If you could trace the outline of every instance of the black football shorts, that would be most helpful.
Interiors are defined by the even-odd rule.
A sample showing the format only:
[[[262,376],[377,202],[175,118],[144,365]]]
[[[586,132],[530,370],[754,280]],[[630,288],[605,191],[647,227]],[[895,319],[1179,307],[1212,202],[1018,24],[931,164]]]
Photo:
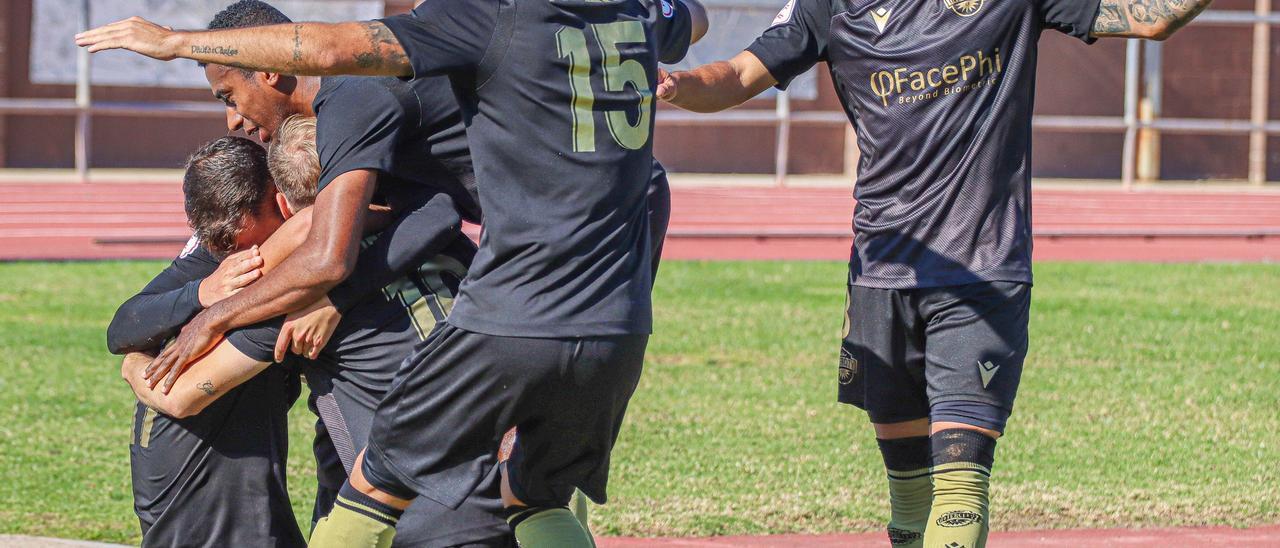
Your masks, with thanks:
[[[867,410],[873,423],[895,423],[929,417],[933,422],[947,421],[973,425],[1002,432],[1013,407],[1028,346],[1028,326],[1031,285],[1011,282],[984,282],[956,286],[908,289],[881,289],[849,285],[847,313],[838,374],[839,401]]]

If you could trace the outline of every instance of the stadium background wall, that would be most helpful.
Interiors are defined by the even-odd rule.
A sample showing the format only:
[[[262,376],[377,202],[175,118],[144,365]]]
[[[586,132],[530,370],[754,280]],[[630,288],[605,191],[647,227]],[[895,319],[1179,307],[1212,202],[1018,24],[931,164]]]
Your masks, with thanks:
[[[1249,119],[1249,75],[1252,34],[1250,28],[1192,25],[1164,45],[1164,115],[1176,117],[1215,117]],[[1041,42],[1037,104],[1037,114],[1112,116],[1122,115],[1124,41],[1103,40],[1089,47],[1053,32],[1046,32]],[[180,166],[186,155],[204,141],[226,132],[220,119],[95,117],[92,128],[92,166],[101,168],[122,167],[171,168]],[[675,172],[771,173],[773,169],[773,126],[695,126],[661,125],[656,135],[656,154]],[[1118,132],[1069,133],[1036,130],[1034,156],[1036,177],[1118,179],[1122,138]],[[73,163],[73,118],[69,116],[0,115],[0,166],[22,168],[70,168]],[[1161,174],[1164,179],[1245,179],[1248,136],[1167,135],[1162,135]],[[30,98],[73,97],[74,86],[34,84],[29,82],[32,0],[0,0],[0,96]],[[845,131],[836,128],[795,126],[791,137],[790,169],[791,173],[843,173]],[[92,90],[96,101],[208,100],[207,90],[97,86]],[[840,109],[825,70],[819,70],[818,98],[792,101],[795,111]],[[1267,160],[1268,180],[1280,180],[1280,139],[1270,139]],[[1253,0],[1216,0],[1214,9],[1253,10]],[[387,14],[406,11],[414,4],[412,0],[387,0]],[[1273,33],[1270,50],[1273,67],[1280,49],[1280,33]],[[743,108],[773,109],[773,100],[758,98]],[[1271,93],[1269,112],[1280,112],[1280,93]],[[1271,89],[1280,89],[1280,70],[1272,70]]]

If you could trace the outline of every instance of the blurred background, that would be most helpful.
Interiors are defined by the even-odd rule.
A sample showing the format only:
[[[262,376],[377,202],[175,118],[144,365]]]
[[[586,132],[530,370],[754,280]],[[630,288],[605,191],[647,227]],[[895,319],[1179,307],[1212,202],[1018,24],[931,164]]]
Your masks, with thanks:
[[[1280,37],[1271,37],[1270,28],[1280,17],[1270,12],[1270,0],[1219,0],[1173,41],[1129,45],[1120,40],[1102,40],[1091,47],[1051,31],[1041,40],[1034,161],[1035,177],[1120,180],[1125,176],[1125,152],[1133,153],[1130,181],[1228,181],[1260,184],[1280,178],[1280,139],[1267,139],[1280,131],[1271,114],[1279,110],[1280,71],[1269,70],[1280,48]],[[193,61],[161,63],[118,52],[93,57],[89,70],[78,69],[76,48],[69,37],[86,21],[94,26],[139,13],[176,28],[200,28],[228,2],[221,0],[0,0],[0,98],[0,167],[29,169],[116,168],[175,168],[199,144],[223,132],[221,109],[213,102]],[[696,117],[667,107],[658,118],[657,154],[672,170],[689,173],[852,174],[857,155],[825,67],[819,67],[794,85],[787,96],[768,93],[730,114]],[[714,31],[692,51],[685,65],[724,58],[740,51],[771,22],[782,2],[775,0],[704,0],[710,8]],[[296,20],[365,19],[407,11],[412,0],[283,0],[275,3]]]

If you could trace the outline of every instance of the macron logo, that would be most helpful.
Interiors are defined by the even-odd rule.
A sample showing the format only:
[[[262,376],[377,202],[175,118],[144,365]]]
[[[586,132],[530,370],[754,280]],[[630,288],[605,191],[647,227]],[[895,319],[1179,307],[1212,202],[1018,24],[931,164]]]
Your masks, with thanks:
[[[887,24],[891,11],[889,8],[881,7],[873,11],[871,15],[874,23],[879,32],[883,32]]]
[[[994,364],[990,361],[984,363],[980,362],[978,364],[982,381],[983,387],[985,390],[997,372],[1000,366]]]

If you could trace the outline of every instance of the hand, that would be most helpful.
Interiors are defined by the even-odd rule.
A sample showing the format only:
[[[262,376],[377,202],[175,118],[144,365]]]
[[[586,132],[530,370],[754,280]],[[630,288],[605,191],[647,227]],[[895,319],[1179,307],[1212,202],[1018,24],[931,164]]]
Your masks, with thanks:
[[[142,379],[142,374],[145,368],[155,357],[155,353],[134,352],[126,355],[122,361],[121,372],[122,377],[132,385],[135,380]]]
[[[161,26],[135,16],[125,20],[116,22],[77,34],[75,38],[77,46],[86,47],[90,53],[112,49],[124,49],[136,52],[146,56],[165,61],[173,59],[177,56],[177,40],[180,34],[167,27]]]
[[[210,276],[206,277],[199,285],[198,297],[201,305],[206,308],[238,292],[261,277],[264,261],[256,245],[251,248],[229,255]]]
[[[677,83],[674,77],[676,73],[671,73],[659,67],[658,71],[656,95],[660,100],[669,102],[675,99],[677,92]]]
[[[184,326],[176,340],[162,351],[160,355],[152,361],[143,374],[148,381],[149,387],[154,389],[163,377],[162,393],[168,394],[177,378],[195,361],[210,351],[223,336],[223,332],[215,327],[210,313],[206,311],[199,314]]]
[[[284,360],[286,352],[290,350],[294,353],[314,360],[327,344],[341,319],[342,315],[325,295],[305,308],[287,315],[275,346],[275,361],[280,363]]]

